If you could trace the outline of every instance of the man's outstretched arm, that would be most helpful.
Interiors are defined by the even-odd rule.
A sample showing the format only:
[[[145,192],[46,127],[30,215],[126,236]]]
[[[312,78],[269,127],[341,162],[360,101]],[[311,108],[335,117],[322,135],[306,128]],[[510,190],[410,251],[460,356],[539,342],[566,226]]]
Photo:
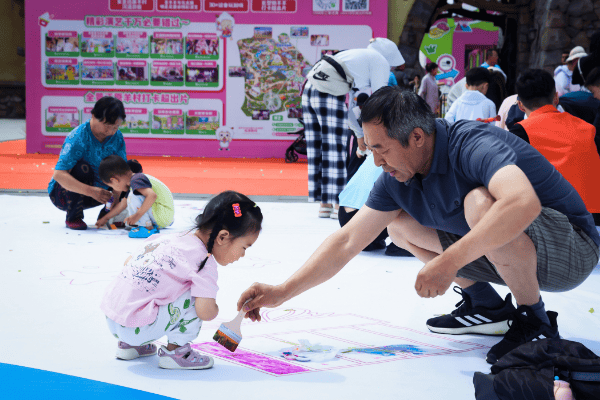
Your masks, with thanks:
[[[259,312],[261,307],[275,307],[315,286],[327,281],[335,275],[353,258],[359,253],[371,242],[398,216],[400,210],[385,212],[377,211],[364,205],[359,211],[345,226],[328,237],[317,249],[301,268],[282,284],[275,286],[259,283],[255,283],[242,294],[237,305],[239,311],[243,306],[247,312],[246,317],[254,321],[261,319]]]

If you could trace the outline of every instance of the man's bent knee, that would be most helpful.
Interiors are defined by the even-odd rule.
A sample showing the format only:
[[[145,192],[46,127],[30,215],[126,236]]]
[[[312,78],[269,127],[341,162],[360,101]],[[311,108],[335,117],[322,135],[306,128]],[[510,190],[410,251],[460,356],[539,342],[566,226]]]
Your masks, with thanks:
[[[473,228],[483,217],[490,209],[496,200],[485,187],[482,186],[474,189],[468,193],[464,200],[464,206],[465,218],[469,227]]]
[[[406,234],[407,230],[409,229],[407,217],[412,218],[407,213],[403,211],[387,227],[388,233],[393,243],[402,248],[406,248],[407,241]]]
[[[408,244],[440,254],[443,250],[437,234],[436,230],[432,228],[428,228],[422,225],[405,211],[402,211],[394,221],[387,227],[389,236],[396,245],[410,251]]]

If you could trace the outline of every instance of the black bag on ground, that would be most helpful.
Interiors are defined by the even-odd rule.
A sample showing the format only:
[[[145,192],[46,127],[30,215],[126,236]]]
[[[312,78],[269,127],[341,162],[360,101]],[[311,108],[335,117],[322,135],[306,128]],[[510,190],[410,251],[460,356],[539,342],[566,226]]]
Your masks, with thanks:
[[[473,379],[475,390],[475,396],[477,400],[554,400],[554,384],[555,376],[562,380],[569,382],[574,395],[577,400],[600,400],[600,358],[581,343],[560,339],[544,339],[526,343],[508,353],[491,367],[491,374],[476,372]]]

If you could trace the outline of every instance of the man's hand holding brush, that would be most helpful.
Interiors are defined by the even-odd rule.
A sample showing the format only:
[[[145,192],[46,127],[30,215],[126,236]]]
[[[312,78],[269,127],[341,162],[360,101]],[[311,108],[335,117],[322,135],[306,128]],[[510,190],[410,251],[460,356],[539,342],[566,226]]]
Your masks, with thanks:
[[[261,283],[255,283],[249,288],[243,292],[237,304],[238,311],[240,311],[243,307],[246,312],[245,317],[254,322],[261,321],[260,310],[262,307],[273,308],[282,304],[286,300],[282,285],[274,286]],[[252,299],[246,304],[244,304],[248,299]]]

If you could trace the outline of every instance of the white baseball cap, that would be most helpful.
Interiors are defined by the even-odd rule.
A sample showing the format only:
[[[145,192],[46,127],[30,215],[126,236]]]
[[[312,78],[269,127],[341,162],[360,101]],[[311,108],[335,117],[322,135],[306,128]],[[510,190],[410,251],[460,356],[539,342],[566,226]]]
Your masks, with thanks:
[[[569,56],[566,61],[567,62],[568,62],[587,56],[587,54],[582,46],[576,46],[570,51]]]
[[[372,49],[378,52],[384,56],[388,62],[391,67],[395,67],[406,63],[400,52],[397,45],[393,42],[386,38],[375,38],[375,40],[370,43],[367,48]]]

